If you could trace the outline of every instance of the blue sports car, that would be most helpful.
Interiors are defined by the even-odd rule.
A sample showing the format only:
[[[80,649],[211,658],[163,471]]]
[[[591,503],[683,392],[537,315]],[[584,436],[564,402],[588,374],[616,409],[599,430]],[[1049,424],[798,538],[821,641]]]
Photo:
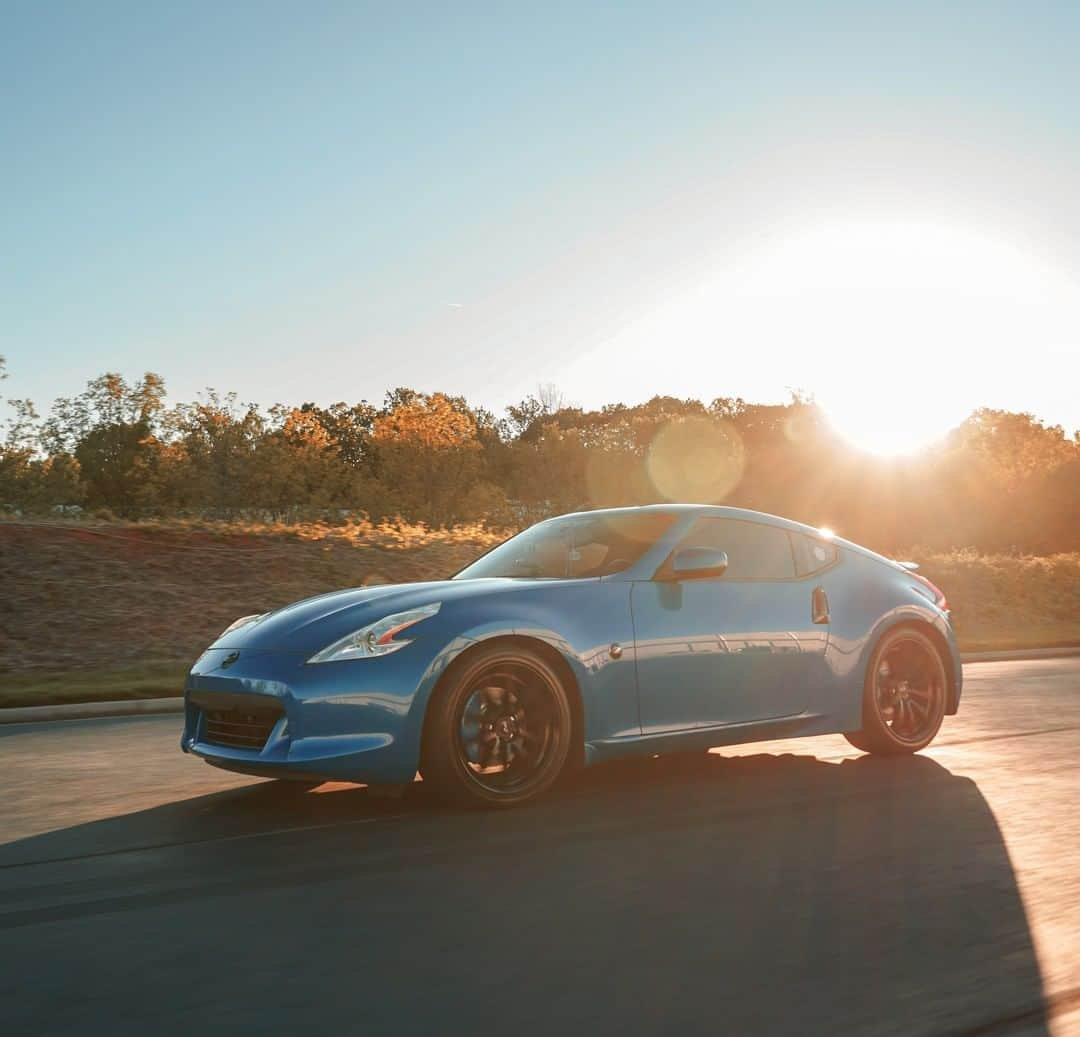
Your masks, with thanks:
[[[540,795],[570,768],[621,756],[703,749],[724,744],[840,732],[861,751],[909,754],[925,747],[960,702],[961,666],[944,594],[911,567],[799,523],[756,512],[719,506],[670,505],[591,511],[545,520],[504,542],[447,580],[336,591],[234,622],[196,662],[186,682],[182,749],[224,769],[315,784],[327,779],[379,784],[410,783],[418,772],[447,796],[470,805],[510,806]]]

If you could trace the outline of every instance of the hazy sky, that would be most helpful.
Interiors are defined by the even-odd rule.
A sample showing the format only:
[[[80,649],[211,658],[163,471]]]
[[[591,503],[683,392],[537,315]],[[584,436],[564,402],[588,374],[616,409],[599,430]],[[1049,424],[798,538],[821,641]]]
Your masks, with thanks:
[[[103,3],[6,3],[0,19],[0,182],[0,349],[12,373],[3,394],[32,396],[41,407],[105,370],[162,372],[175,399],[212,385],[260,402],[378,398],[395,384],[456,392],[497,409],[549,381],[582,406],[668,394],[781,400],[790,386],[815,392],[858,432],[859,423],[916,421],[934,433],[978,403],[1025,410],[1080,429],[1080,3],[614,4]]]

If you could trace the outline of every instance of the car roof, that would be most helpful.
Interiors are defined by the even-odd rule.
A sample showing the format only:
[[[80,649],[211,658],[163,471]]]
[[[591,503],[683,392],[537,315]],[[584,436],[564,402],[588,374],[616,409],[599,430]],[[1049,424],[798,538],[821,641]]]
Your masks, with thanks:
[[[558,518],[574,516],[594,516],[608,514],[623,514],[639,512],[670,513],[681,517],[691,514],[759,522],[780,527],[825,540],[877,561],[896,567],[898,563],[863,546],[804,523],[766,512],[731,506],[673,502],[660,504],[638,505],[615,508],[592,509],[553,517]]]
[[[821,531],[805,524],[779,516],[749,509],[728,506],[690,503],[666,503],[609,508],[592,509],[553,517],[559,518],[612,515],[636,513],[668,513],[680,516],[696,513],[700,515],[761,522],[781,526],[820,537]]]

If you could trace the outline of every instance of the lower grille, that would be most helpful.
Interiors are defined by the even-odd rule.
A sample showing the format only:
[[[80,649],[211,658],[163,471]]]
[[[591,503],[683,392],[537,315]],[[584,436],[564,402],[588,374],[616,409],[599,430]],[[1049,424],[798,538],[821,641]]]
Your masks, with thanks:
[[[204,709],[203,740],[207,743],[226,747],[259,751],[264,747],[277,721],[282,714],[281,710],[263,708],[251,709]]]

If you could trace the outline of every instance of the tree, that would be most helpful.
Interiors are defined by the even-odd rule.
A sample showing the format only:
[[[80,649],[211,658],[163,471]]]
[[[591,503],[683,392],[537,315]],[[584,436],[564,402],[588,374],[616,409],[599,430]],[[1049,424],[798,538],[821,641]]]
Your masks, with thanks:
[[[319,407],[312,403],[305,403],[299,408],[300,412],[311,414],[328,435],[342,461],[349,465],[359,467],[369,462],[370,442],[373,427],[379,411],[365,400],[351,406],[343,402],[335,403],[326,408]]]
[[[254,403],[240,404],[235,392],[223,395],[209,388],[195,403],[178,405],[166,415],[165,424],[170,442],[175,448],[170,454],[164,496],[171,506],[211,508],[224,513],[254,507],[256,488],[252,460],[267,425]]]
[[[980,408],[937,445],[916,456],[886,461],[862,453],[835,435],[812,398],[795,392],[784,404],[758,404],[720,395],[709,403],[661,395],[637,405],[613,403],[592,410],[569,406],[555,387],[542,386],[499,418],[457,396],[397,387],[381,403],[278,404],[266,412],[232,394],[209,390],[194,401],[165,409],[165,382],[152,372],[132,383],[107,372],[72,399],[59,398],[43,423],[29,400],[8,399],[0,433],[0,508],[36,511],[82,502],[124,514],[210,512],[226,517],[260,508],[281,516],[332,515],[341,509],[443,524],[482,518],[497,524],[524,521],[554,512],[691,497],[781,513],[814,524],[825,524],[888,554],[917,543],[936,549],[968,544],[987,550],[1080,550],[1080,437],[1026,414]],[[7,374],[0,356],[0,382]]]
[[[70,456],[77,461],[88,505],[108,507],[121,514],[132,514],[146,501],[147,473],[154,468],[154,455],[159,445],[155,433],[164,404],[165,384],[159,375],[149,372],[131,387],[118,373],[108,373],[89,382],[86,390],[74,399],[61,398],[56,401],[41,433],[41,443],[51,457]]]
[[[438,526],[466,516],[464,502],[480,481],[483,470],[483,459],[477,433],[477,423],[462,401],[441,393],[425,394],[399,389],[388,395],[385,407],[374,423],[372,435],[377,477],[403,515],[411,514]]]
[[[84,493],[77,462],[69,455],[61,453],[54,456],[42,456],[39,446],[39,415],[29,399],[9,399],[7,403],[15,415],[6,422],[6,428],[0,443],[0,508],[15,508],[33,511],[45,511],[56,505],[73,505],[81,503]],[[0,355],[0,381],[7,378],[5,358]]]

